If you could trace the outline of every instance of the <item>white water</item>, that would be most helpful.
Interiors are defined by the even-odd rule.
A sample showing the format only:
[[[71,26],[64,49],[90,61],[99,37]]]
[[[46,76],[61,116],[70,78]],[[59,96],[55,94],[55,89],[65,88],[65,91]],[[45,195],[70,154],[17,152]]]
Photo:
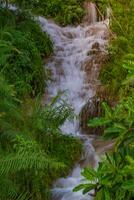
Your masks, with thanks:
[[[52,76],[54,81],[53,83],[49,84],[48,91],[48,95],[50,98],[56,95],[60,91],[66,91],[66,98],[73,108],[75,113],[78,115],[85,104],[89,99],[95,95],[94,87],[93,87],[92,83],[86,83],[86,73],[82,70],[82,66],[88,61],[93,59],[90,53],[92,46],[95,42],[99,43],[100,49],[104,51],[106,43],[107,42],[104,38],[104,33],[106,30],[106,23],[109,21],[95,23],[91,25],[86,26],[82,25],[75,27],[67,27],[63,28],[39,16],[39,20],[43,30],[48,32],[54,43],[55,51],[53,57],[49,61],[47,65],[52,72]],[[93,198],[88,194],[83,196],[81,191],[74,193],[72,191],[73,188],[80,183],[86,182],[81,175],[82,166],[79,164],[77,164],[71,174],[66,178],[62,178],[56,181],[52,190],[53,194],[53,200],[90,200]],[[91,139],[87,136],[81,135],[79,128],[79,121],[75,119],[73,123],[67,121],[62,128],[63,132],[68,134],[72,133],[72,134],[80,136],[83,140],[85,145],[85,153],[82,159],[86,165],[91,163],[95,167],[97,164],[98,158],[93,147],[91,143]],[[95,22],[95,19],[92,20]],[[87,75],[90,76],[90,74]]]
[[[97,14],[96,5],[94,3],[90,2],[91,3],[86,2],[86,4],[87,10],[86,8],[87,12],[87,16],[85,17],[87,17],[86,21],[93,24],[93,23],[97,22]]]
[[[101,22],[97,22],[97,13],[96,9],[95,4],[91,3],[87,3],[87,17],[90,19],[86,19],[85,25],[81,25],[76,27],[70,27],[62,28],[54,23],[49,21],[44,18],[40,17],[38,19],[42,27],[42,30],[46,31],[50,36],[54,43],[55,51],[53,56],[47,65],[51,70],[53,74],[53,78],[54,82],[50,84],[48,90],[48,94],[49,98],[54,97],[60,91],[67,91],[67,99],[69,103],[73,108],[76,115],[78,115],[83,107],[89,99],[95,95],[95,90],[92,82],[88,83],[85,81],[86,77],[86,73],[82,70],[82,66],[86,63],[94,58],[91,53],[93,44],[98,43],[100,50],[105,51],[105,47],[107,43],[105,35],[107,32],[107,28],[109,24],[109,20],[107,19]],[[92,200],[91,194],[94,192],[92,190],[89,194],[83,195],[81,191],[77,192],[73,192],[74,187],[82,183],[85,183],[84,177],[81,176],[82,166],[79,161],[76,165],[73,170],[67,178],[61,178],[55,182],[52,191],[52,200]],[[88,136],[81,133],[79,127],[79,121],[75,119],[72,123],[68,121],[61,127],[62,131],[67,134],[72,134],[79,137],[83,140],[84,144],[84,152],[81,160],[84,166],[90,165],[95,168],[97,165],[99,159],[92,144],[92,139]],[[94,73],[87,75],[90,76],[96,76],[97,67],[94,61]],[[9,8],[14,11],[17,9],[16,6],[10,5]],[[110,12],[111,14],[111,9],[107,9],[107,17],[109,18]]]

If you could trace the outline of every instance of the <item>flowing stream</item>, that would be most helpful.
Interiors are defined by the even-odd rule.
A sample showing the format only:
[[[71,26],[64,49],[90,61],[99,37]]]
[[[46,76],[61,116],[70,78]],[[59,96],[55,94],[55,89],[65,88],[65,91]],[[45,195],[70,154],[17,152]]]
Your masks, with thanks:
[[[93,81],[86,81],[88,77],[94,76],[94,79],[96,79],[96,84],[98,75],[97,66],[94,60],[93,69],[91,73],[87,73],[82,67],[94,59],[98,59],[97,57],[92,56],[92,49],[94,44],[99,44],[99,51],[105,51],[105,47],[107,43],[107,40],[104,36],[107,29],[108,20],[96,22],[97,16],[94,5],[90,4],[88,8],[90,11],[90,16],[89,23],[82,24],[76,27],[61,27],[52,22],[41,17],[39,19],[42,29],[48,33],[52,39],[54,43],[54,54],[49,60],[47,65],[52,72],[53,83],[49,84],[48,91],[48,95],[50,98],[56,95],[60,91],[66,91],[66,98],[68,102],[73,108],[76,115],[79,115],[83,106],[85,105],[87,101],[95,95],[95,86]],[[53,196],[53,200],[90,200],[93,198],[88,194],[83,196],[81,191],[74,193],[73,194],[72,190],[75,186],[86,181],[84,179],[81,175],[82,165],[78,162],[72,171],[67,178],[61,178],[55,182],[52,190]],[[92,140],[89,136],[82,134],[82,133],[79,127],[79,120],[75,120],[72,122],[68,121],[62,126],[62,131],[67,134],[73,134],[83,139],[85,148],[82,160],[84,160],[84,165],[93,164],[93,167],[97,167],[98,157],[92,145],[91,140]]]

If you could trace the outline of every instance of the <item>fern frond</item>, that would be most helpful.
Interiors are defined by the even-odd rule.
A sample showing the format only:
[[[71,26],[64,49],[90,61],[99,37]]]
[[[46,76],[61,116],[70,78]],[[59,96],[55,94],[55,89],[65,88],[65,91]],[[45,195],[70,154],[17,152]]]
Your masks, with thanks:
[[[5,175],[10,173],[14,173],[21,170],[33,169],[36,171],[48,169],[53,169],[57,170],[65,167],[66,166],[62,163],[58,162],[54,159],[49,157],[43,150],[41,150],[37,143],[33,141],[26,141],[23,138],[19,137],[19,142],[15,146],[16,151],[17,149],[17,153],[13,153],[9,154],[8,155],[3,157],[1,155],[0,160],[0,176]]]
[[[12,181],[7,178],[4,176],[0,176],[0,199],[7,199],[7,197],[10,198],[17,196],[17,191],[15,186]]]

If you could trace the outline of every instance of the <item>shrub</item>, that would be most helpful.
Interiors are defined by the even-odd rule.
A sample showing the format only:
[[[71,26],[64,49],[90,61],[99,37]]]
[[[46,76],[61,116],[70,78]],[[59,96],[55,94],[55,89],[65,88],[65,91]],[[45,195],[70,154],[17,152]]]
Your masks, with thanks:
[[[48,57],[53,51],[53,47],[52,43],[47,34],[42,32],[38,24],[28,15],[28,16],[22,12],[16,13],[8,12],[14,18],[13,22],[8,19],[8,16],[4,9],[0,15],[4,14],[5,18],[4,20],[8,22],[9,26],[5,26],[4,24],[1,24],[0,41],[1,39],[0,52],[0,69],[3,74],[9,81],[11,83],[15,85],[18,95],[22,96],[26,95],[30,95],[35,96],[44,92],[44,90],[47,80],[47,76],[43,67],[42,56]]]

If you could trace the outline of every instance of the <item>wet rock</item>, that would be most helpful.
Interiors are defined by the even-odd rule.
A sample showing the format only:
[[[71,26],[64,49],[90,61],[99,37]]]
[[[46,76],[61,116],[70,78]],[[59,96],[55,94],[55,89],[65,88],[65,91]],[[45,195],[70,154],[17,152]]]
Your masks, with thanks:
[[[88,126],[88,124],[89,120],[94,118],[96,117],[100,117],[102,114],[102,108],[101,106],[102,102],[106,102],[112,107],[114,107],[118,101],[118,100],[114,98],[114,102],[110,97],[109,93],[106,88],[102,85],[98,85],[96,88],[96,95],[92,98],[89,99],[89,100],[83,107],[80,114],[80,124],[81,132],[85,134],[96,136],[97,135],[99,136],[103,134],[103,128],[99,127],[93,128]],[[97,148],[96,146],[95,148]],[[96,142],[96,139],[95,140]]]
[[[89,56],[94,55],[98,55],[96,54],[101,53],[100,44],[97,42],[95,42],[92,46],[91,50],[89,51],[87,55]]]
[[[97,35],[101,38],[100,39],[104,40],[108,40],[109,38],[113,37],[113,36],[112,32],[109,31],[108,24],[108,19],[102,22],[98,22],[98,26],[94,25],[89,27],[91,28],[89,29],[87,29],[85,33],[85,35],[86,37],[91,36]]]
[[[69,39],[72,39],[76,37],[76,34],[72,32],[64,32],[63,35]]]
[[[97,42],[96,42],[92,45],[92,49],[95,49],[100,50],[100,44]]]
[[[83,67],[83,69],[85,72],[86,76],[85,83],[89,84],[95,92],[95,94],[93,98],[89,99],[85,106],[83,107],[81,112],[80,115],[80,122],[81,132],[85,133],[83,134],[88,134],[101,135],[102,133],[102,128],[92,128],[87,125],[89,120],[89,119],[100,116],[102,111],[101,108],[101,103],[105,100],[107,96],[105,93],[106,89],[105,91],[104,87],[100,84],[99,77],[100,70],[106,61],[108,56],[106,51],[104,51],[104,46],[102,46],[101,42],[94,42],[89,52],[88,53],[89,59],[87,59]]]
[[[101,103],[100,99],[96,96],[94,97],[88,101],[84,107],[83,107],[81,112],[80,115],[80,127],[83,133],[86,134],[90,134],[101,135],[102,131],[102,129],[100,128],[92,128],[88,126],[88,123],[89,119],[100,116],[101,112]]]
[[[106,51],[104,49],[104,43],[102,46],[102,44],[98,42],[94,42],[92,45],[92,46],[89,52],[87,53],[89,57],[88,58],[85,62],[83,66],[82,70],[84,70],[86,75],[85,76],[86,80],[85,78],[85,83],[90,83],[93,87],[93,88],[95,92],[98,86],[99,84],[100,86],[99,76],[100,70],[106,61],[108,57],[108,55]],[[105,45],[107,45],[106,43]]]
[[[98,139],[94,139],[92,142],[93,147],[94,145],[95,150],[98,155],[101,155],[109,151],[112,151],[113,150],[115,145],[115,141],[113,140],[109,140],[105,141],[99,138]]]

